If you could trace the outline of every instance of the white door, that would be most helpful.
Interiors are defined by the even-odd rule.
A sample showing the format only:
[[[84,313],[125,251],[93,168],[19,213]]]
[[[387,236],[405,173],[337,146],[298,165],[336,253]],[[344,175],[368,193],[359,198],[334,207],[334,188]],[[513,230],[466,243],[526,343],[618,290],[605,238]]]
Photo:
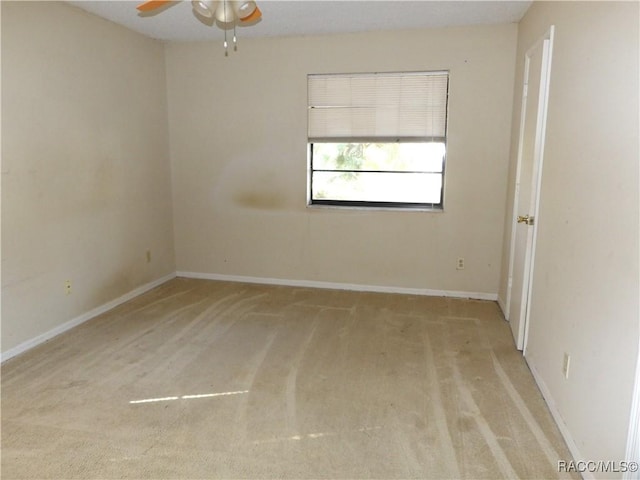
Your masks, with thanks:
[[[549,79],[551,62],[551,48],[553,36],[553,26],[548,33],[530,48],[525,56],[524,81],[517,166],[512,228],[507,306],[508,317],[517,348],[523,351],[526,341],[526,326],[528,314],[528,302],[531,291],[531,282],[535,247],[536,221],[541,179]]]

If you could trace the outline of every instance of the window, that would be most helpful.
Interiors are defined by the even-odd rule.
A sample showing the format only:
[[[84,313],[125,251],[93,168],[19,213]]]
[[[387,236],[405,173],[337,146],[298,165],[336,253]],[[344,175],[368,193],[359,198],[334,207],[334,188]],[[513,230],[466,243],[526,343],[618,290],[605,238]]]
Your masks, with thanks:
[[[308,75],[308,142],[310,167],[309,188],[309,204],[317,205],[442,209],[445,166],[448,87],[448,72],[431,72],[313,75]]]

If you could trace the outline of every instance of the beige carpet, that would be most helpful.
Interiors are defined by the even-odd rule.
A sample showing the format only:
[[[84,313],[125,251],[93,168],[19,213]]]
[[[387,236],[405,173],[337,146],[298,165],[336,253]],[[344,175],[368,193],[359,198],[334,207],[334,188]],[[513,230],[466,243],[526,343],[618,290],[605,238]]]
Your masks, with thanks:
[[[175,279],[2,365],[2,478],[538,478],[558,478],[557,461],[571,458],[497,307],[493,302]]]

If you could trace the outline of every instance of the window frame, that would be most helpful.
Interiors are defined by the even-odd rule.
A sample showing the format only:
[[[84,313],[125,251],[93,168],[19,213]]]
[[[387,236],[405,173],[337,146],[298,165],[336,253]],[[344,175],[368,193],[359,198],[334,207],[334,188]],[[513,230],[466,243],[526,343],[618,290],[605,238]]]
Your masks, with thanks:
[[[311,140],[307,132],[307,157],[308,161],[307,192],[307,207],[314,207],[355,208],[374,209],[405,210],[439,212],[444,211],[446,168],[448,148],[449,100],[450,74],[449,70],[435,70],[431,71],[407,72],[385,72],[380,75],[446,75],[447,81],[445,96],[444,136],[397,137],[369,136],[339,137],[324,137],[321,142],[316,139]],[[313,181],[315,172],[390,173],[395,174],[412,173],[441,174],[440,202],[436,203],[420,202],[401,202],[384,200],[378,201],[323,199],[313,199]],[[435,172],[390,170],[392,171],[374,170],[328,169],[314,169],[313,151],[315,143],[443,143],[445,148],[442,160],[442,170]],[[376,75],[381,73],[333,74],[337,76],[352,75]],[[313,75],[307,75],[307,88],[309,88],[309,78]]]

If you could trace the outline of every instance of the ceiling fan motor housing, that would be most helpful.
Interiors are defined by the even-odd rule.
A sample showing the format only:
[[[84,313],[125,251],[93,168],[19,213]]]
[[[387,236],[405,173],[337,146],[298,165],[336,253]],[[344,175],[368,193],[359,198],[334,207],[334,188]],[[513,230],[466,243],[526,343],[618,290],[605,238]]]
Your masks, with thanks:
[[[194,11],[206,18],[211,18],[215,17],[220,23],[230,23],[238,19],[242,21],[247,19],[253,15],[257,8],[255,1],[238,1],[216,0],[192,0],[192,6]]]

